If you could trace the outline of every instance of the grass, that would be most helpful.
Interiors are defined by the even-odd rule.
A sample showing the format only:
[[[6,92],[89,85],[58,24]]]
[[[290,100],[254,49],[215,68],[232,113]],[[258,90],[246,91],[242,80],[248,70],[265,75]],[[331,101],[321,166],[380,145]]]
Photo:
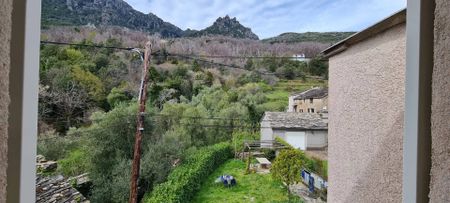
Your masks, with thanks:
[[[268,203],[281,203],[288,202],[288,197],[287,192],[284,186],[281,182],[273,180],[270,174],[252,174],[244,175],[245,169],[245,163],[239,160],[229,160],[220,167],[206,179],[197,195],[192,202],[197,203],[214,203],[218,202],[237,203],[243,202]],[[226,188],[220,183],[214,183],[216,178],[224,174],[228,174],[234,176],[237,181],[237,186],[230,188]],[[298,197],[293,197],[291,202],[301,202]]]

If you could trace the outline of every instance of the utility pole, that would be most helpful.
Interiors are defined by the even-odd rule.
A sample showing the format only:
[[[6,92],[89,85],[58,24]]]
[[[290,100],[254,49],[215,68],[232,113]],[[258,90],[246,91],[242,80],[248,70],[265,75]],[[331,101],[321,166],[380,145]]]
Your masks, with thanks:
[[[131,180],[131,186],[129,199],[129,203],[137,203],[138,197],[138,181],[140,169],[141,149],[142,136],[144,129],[145,112],[145,108],[147,96],[147,86],[149,71],[150,60],[151,50],[151,43],[147,42],[145,46],[144,60],[144,64],[143,68],[141,81],[140,85],[138,102],[139,106],[138,109],[137,122],[137,126],[135,138],[134,153],[133,158]]]

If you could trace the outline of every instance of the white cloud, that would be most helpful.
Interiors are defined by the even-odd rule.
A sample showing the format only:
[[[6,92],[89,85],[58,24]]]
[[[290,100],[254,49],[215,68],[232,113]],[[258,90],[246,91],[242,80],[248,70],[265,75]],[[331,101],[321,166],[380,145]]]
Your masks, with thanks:
[[[406,0],[367,0],[363,1],[359,0],[192,0],[188,1],[184,0],[125,0],[136,9],[144,13],[152,12],[164,20],[173,24],[183,29],[202,29],[212,24],[217,18],[228,14],[232,17],[236,17],[244,25],[251,28],[261,38],[265,38],[277,35],[284,32],[328,31],[358,31],[380,20],[405,7],[406,7]]]

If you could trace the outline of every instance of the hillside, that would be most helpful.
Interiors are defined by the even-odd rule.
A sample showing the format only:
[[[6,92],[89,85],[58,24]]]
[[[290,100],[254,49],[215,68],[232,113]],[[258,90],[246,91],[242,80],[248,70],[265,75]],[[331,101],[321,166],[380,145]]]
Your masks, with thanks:
[[[212,35],[219,35],[231,37],[236,38],[242,38],[258,40],[259,39],[257,35],[252,32],[250,28],[246,27],[245,27],[235,18],[230,18],[228,15],[224,17],[219,17],[213,24],[213,25],[199,31],[187,30],[186,36],[191,37],[205,36]]]
[[[264,42],[273,43],[287,43],[306,42],[310,42],[331,43],[335,43],[355,33],[353,32],[307,32],[303,33],[284,33],[274,37],[261,40]]]
[[[158,33],[165,38],[184,37],[182,36],[194,37],[218,35],[236,38],[245,38],[258,40],[258,36],[252,32],[250,28],[245,27],[239,23],[236,18],[224,17],[220,17],[210,26],[200,31],[188,29],[184,31],[178,27],[168,22],[166,22],[157,16],[151,13],[145,14],[133,9],[129,4],[122,0],[91,1],[87,0],[43,0],[42,5],[42,24],[44,28],[51,26],[79,26],[84,25],[103,26],[114,26],[125,27],[133,30],[142,31],[152,34]]]
[[[81,0],[42,0],[42,26],[61,25],[70,25],[74,26],[79,25],[112,26],[119,26],[150,33],[158,33],[164,37],[181,37],[183,34],[183,30],[169,23],[164,21],[152,13],[144,14],[135,10],[128,4],[122,0],[107,0],[103,1]]]

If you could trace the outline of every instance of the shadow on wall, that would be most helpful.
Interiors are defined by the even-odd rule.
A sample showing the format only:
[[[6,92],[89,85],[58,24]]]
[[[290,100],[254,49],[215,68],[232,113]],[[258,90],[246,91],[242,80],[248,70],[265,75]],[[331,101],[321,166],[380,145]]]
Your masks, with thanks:
[[[346,197],[344,202],[361,202],[361,200],[373,202],[402,202],[402,169],[403,135],[398,135],[398,129],[394,128],[396,126],[403,126],[404,118],[404,111],[401,111],[396,117],[396,121],[386,135],[381,136],[385,138],[381,142],[381,144],[373,155],[365,169],[358,174],[355,174],[357,180],[350,189],[350,196]]]

